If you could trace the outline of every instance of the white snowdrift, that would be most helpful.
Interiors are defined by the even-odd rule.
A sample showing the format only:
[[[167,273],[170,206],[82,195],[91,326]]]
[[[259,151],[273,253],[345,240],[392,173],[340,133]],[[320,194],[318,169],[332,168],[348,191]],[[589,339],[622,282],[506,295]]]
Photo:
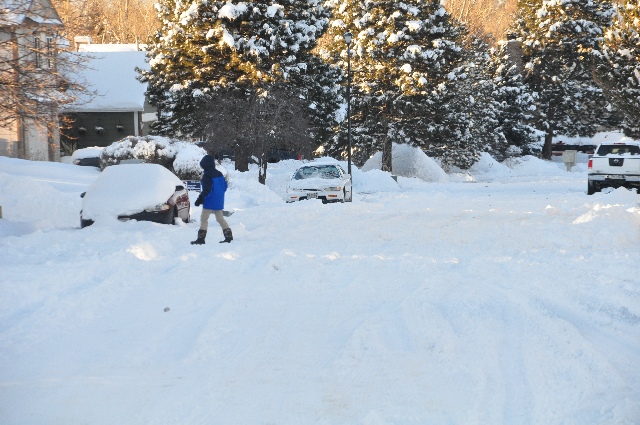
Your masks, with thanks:
[[[392,149],[392,165],[393,173],[399,176],[411,178],[415,177],[427,182],[444,182],[448,180],[447,175],[438,164],[437,162],[427,156],[421,149],[407,145],[394,143]],[[378,152],[371,157],[362,167],[362,171],[377,170],[381,170],[382,157],[382,153]]]

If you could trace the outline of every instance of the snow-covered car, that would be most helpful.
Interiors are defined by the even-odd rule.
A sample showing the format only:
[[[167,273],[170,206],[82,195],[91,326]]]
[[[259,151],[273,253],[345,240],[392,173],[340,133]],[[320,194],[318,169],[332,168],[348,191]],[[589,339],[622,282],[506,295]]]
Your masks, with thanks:
[[[589,159],[588,166],[588,184],[587,193],[591,195],[602,190],[609,187],[614,188],[622,187],[640,189],[640,142],[631,140],[622,140],[615,142],[605,142],[600,144],[597,148],[593,156]]]
[[[286,198],[287,202],[293,202],[308,199],[321,199],[323,203],[334,202],[352,202],[352,187],[351,176],[345,172],[343,168],[337,163],[311,163],[298,168],[289,181],[287,189]]]
[[[102,217],[112,217],[122,221],[132,220],[149,221],[166,224],[175,224],[176,219],[180,219],[185,222],[190,222],[190,203],[187,191],[182,181],[169,170],[158,164],[123,164],[107,167],[82,195],[82,208],[80,215],[82,228],[90,225]]]
[[[71,162],[75,165],[100,167],[100,157],[104,147],[90,147],[88,148],[77,149],[71,156]]]

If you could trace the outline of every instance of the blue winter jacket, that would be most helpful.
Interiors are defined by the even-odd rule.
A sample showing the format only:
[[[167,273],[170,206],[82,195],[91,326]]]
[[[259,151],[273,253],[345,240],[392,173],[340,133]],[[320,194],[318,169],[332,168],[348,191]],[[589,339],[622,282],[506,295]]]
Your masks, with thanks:
[[[215,168],[215,161],[212,155],[205,155],[200,162],[200,165],[204,171],[201,182],[202,184],[202,191],[199,197],[203,204],[203,208],[214,210],[224,210],[224,196],[227,189],[227,183],[222,173]]]

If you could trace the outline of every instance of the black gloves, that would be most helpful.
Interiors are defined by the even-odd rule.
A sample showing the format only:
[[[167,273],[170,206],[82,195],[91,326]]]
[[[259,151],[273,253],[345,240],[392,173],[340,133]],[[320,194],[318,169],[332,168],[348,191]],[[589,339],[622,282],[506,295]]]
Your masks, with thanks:
[[[202,205],[202,201],[201,197],[198,197],[195,202],[196,203],[194,203],[196,207]]]

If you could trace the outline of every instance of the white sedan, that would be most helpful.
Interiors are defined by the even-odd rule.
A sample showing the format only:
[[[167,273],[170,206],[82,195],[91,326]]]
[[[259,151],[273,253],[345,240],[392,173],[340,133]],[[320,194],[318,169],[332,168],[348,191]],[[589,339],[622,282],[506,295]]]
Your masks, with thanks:
[[[321,199],[323,203],[336,202],[352,202],[352,189],[351,176],[345,172],[343,168],[337,163],[311,163],[301,167],[294,173],[289,182],[287,189],[287,202],[293,202],[308,199]]]

